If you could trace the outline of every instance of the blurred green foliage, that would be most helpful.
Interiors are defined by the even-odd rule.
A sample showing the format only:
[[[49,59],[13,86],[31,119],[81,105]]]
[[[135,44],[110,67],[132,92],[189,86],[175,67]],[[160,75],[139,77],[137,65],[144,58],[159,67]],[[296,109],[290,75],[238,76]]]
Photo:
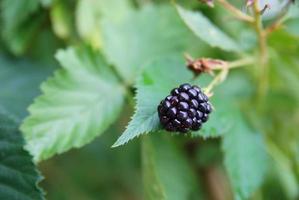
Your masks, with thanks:
[[[108,200],[139,199],[162,200],[213,199],[217,200],[242,199],[265,200],[279,199],[294,200],[299,198],[299,9],[298,1],[286,9],[280,9],[276,6],[286,1],[267,1],[274,8],[263,16],[263,25],[269,27],[281,19],[282,25],[267,35],[267,77],[261,78],[260,52],[258,47],[260,39],[252,25],[238,20],[216,0],[212,9],[200,1],[136,0],[0,0],[0,199],[25,199],[84,200],[103,199]],[[215,109],[203,130],[184,136],[161,131],[156,111],[157,104],[173,88],[184,82],[191,82],[205,88],[216,78],[205,73],[194,79],[185,66],[184,52],[200,59],[206,57],[231,61],[249,57],[255,61],[241,68],[230,69],[224,81],[212,90],[211,101]],[[253,16],[250,8],[246,8],[243,1],[231,0],[230,3],[248,15]],[[263,95],[257,91],[261,84],[267,84],[266,91]],[[111,148],[113,144],[121,147]]]

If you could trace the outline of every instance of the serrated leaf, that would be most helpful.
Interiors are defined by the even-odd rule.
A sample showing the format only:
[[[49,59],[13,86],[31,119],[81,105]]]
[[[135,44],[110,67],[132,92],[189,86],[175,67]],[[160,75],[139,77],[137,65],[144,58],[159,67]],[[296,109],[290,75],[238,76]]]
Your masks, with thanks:
[[[143,138],[142,145],[142,158],[144,190],[144,196],[146,200],[162,200],[166,199],[173,200],[179,200],[204,199],[201,194],[200,187],[196,180],[195,176],[196,177],[188,163],[185,156],[182,153],[179,148],[174,145],[169,138],[160,135],[166,134],[164,136],[169,133],[164,132],[160,133],[156,132],[152,136]]]
[[[241,50],[238,44],[231,38],[223,32],[211,22],[210,22],[208,18],[198,11],[197,12],[189,11],[185,9],[178,5],[176,5],[179,14],[182,19],[186,24],[194,33],[197,36],[202,40],[204,41],[213,47],[218,47],[224,50],[231,51],[239,51]]]
[[[113,146],[116,147],[124,144],[138,136],[152,131],[156,131],[160,129],[159,120],[158,118],[157,107],[161,100],[165,98],[170,93],[171,89],[179,86],[180,84],[188,82],[192,82],[192,73],[186,69],[183,59],[179,59],[178,57],[167,57],[169,58],[158,59],[155,61],[148,63],[145,67],[145,69],[141,76],[137,81],[136,87],[137,89],[137,93],[136,98],[137,102],[136,109],[135,113],[132,118],[124,133],[120,136]],[[206,137],[217,136],[222,133],[207,130],[204,132],[200,131],[196,134]]]
[[[229,103],[223,103],[226,101],[217,95],[216,95],[211,98],[211,102],[215,110],[209,116],[209,120],[203,125],[202,130],[194,132],[192,132],[192,136],[194,137],[198,137],[209,138],[218,137],[227,133],[230,129],[234,123],[234,121],[230,117],[231,114],[229,108]]]
[[[191,35],[189,30],[185,26],[177,15],[175,9],[170,6],[146,6],[140,10],[132,12],[120,22],[113,22],[110,20],[104,19],[102,23],[101,28],[103,35],[103,51],[109,62],[115,65],[122,76],[129,83],[133,83],[141,71],[141,67],[149,61],[161,57],[168,55],[180,54],[185,51],[190,42]]]
[[[26,118],[21,128],[23,132],[26,142],[26,147],[33,156],[35,161],[40,161],[49,158],[55,154],[64,152],[74,147],[80,147],[86,144],[102,133],[117,117],[121,109],[124,98],[124,89],[118,82],[103,60],[99,53],[86,48],[79,49],[69,48],[66,50],[60,50],[56,56],[63,68],[56,71],[55,75],[44,83],[42,86],[43,95],[37,98],[33,104],[29,107],[30,116]]]
[[[224,162],[233,190],[235,199],[238,200],[249,199],[254,192],[260,187],[263,182],[265,175],[267,171],[268,163],[269,159],[266,152],[265,145],[264,141],[261,135],[256,133],[251,130],[243,119],[241,114],[235,114],[235,120],[238,120],[227,134],[225,134],[223,139],[222,148],[224,152]]]
[[[157,107],[160,101],[167,96],[172,88],[176,87],[182,83],[187,82],[192,79],[192,74],[186,70],[184,65],[183,60],[172,58],[166,58],[160,60],[154,61],[146,66],[145,70],[141,76],[138,80],[136,85],[137,91],[136,98],[137,102],[135,114],[133,116],[131,121],[127,127],[124,133],[121,135],[113,146],[116,147],[122,145],[126,143],[130,140],[142,134],[147,133],[151,131],[157,131],[159,128],[159,121],[157,111]],[[173,72],[170,74],[169,72]]]
[[[16,200],[20,199],[25,200],[37,200],[44,199],[42,190],[37,186],[41,178],[34,165],[32,162],[31,157],[23,148],[23,140],[16,124],[13,120],[1,114],[0,115],[0,180],[0,199],[6,200]]]

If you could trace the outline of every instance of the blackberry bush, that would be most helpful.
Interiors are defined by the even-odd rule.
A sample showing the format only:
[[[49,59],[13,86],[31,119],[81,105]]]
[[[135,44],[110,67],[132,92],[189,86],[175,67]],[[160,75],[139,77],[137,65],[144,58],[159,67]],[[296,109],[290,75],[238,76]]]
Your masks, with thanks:
[[[181,0],[177,1],[151,0],[0,0],[0,200],[61,200],[96,199],[193,200],[201,199],[214,200],[299,200],[299,136],[298,132],[299,116],[299,0]],[[191,80],[200,81],[202,89],[191,84]],[[41,173],[47,177],[39,184],[42,179]],[[178,135],[185,137],[172,137]]]
[[[158,113],[161,124],[167,131],[174,132],[178,132],[185,133],[191,130],[196,131],[200,129],[203,123],[205,123],[208,119],[209,115],[212,111],[212,107],[207,96],[204,94],[198,86],[192,86],[186,83],[179,86],[178,88],[174,88],[168,96],[163,100],[161,102],[158,107]]]

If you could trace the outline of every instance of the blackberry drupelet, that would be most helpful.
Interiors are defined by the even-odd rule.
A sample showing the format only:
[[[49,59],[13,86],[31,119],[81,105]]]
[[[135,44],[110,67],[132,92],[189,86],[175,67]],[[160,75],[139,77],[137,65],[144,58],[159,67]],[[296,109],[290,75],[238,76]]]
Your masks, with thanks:
[[[162,100],[158,107],[158,113],[161,125],[168,131],[173,132],[178,132],[185,133],[191,130],[196,131],[200,129],[203,123],[205,123],[208,119],[209,115],[212,111],[212,107],[207,96],[204,94],[198,86],[191,86],[188,82],[177,87],[172,90],[169,96]]]

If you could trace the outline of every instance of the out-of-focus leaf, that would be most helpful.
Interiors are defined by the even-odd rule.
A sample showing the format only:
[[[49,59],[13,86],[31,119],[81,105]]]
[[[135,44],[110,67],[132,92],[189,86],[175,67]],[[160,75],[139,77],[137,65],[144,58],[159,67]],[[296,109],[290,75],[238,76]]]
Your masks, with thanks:
[[[173,88],[177,87],[181,84],[187,82],[192,82],[192,76],[191,72],[185,69],[185,65],[182,59],[177,58],[173,57],[167,57],[169,58],[158,59],[154,61],[147,64],[144,71],[139,79],[138,79],[136,87],[137,87],[137,101],[136,110],[131,121],[127,127],[124,133],[121,135],[113,146],[116,147],[124,144],[138,136],[152,131],[156,131],[160,129],[158,116],[157,109],[159,102],[167,96]],[[207,137],[214,137],[222,133],[221,132],[211,131],[212,127],[208,126],[206,131],[199,131],[195,134],[206,138]]]
[[[115,65],[122,76],[128,83],[133,83],[140,72],[142,66],[150,60],[153,59],[181,53],[186,50],[191,38],[193,39],[192,35],[177,15],[175,9],[170,6],[163,5],[165,6],[147,6],[137,11],[131,12],[130,15],[119,22],[113,22],[109,20],[103,20],[101,27],[103,35],[103,50],[109,62]]]
[[[107,66],[103,59],[98,53],[86,48],[78,49],[69,48],[69,49],[59,51],[56,56],[63,68],[57,71],[54,76],[45,82],[42,86],[43,95],[37,98],[33,104],[29,107],[30,116],[26,118],[21,128],[26,140],[26,147],[33,156],[35,161],[38,161],[49,158],[55,154],[64,152],[73,147],[80,147],[89,142],[99,135],[117,118],[122,106],[124,95],[124,88],[119,83]]]
[[[297,37],[282,30],[271,35],[269,42],[275,50],[270,51],[270,69],[269,73],[270,77],[269,82],[270,86],[270,90],[266,100],[268,104],[264,106],[265,112],[264,120],[262,122],[267,131],[268,142],[267,144],[269,153],[273,159],[273,164],[276,176],[286,196],[290,199],[297,199],[299,194],[298,171],[298,155],[299,138],[297,126],[299,122],[298,113],[299,115],[299,95],[296,89],[299,87],[299,58],[298,60],[299,43]]]
[[[121,0],[123,1],[115,0],[79,0],[77,4],[76,13],[76,26],[80,36],[91,45],[98,48],[101,46],[102,42],[100,25],[100,21],[103,17],[112,21],[115,22],[119,21],[126,17],[131,9],[131,6],[127,0]]]
[[[251,130],[243,119],[241,114],[235,113],[235,124],[228,133],[224,135],[223,141],[222,148],[224,152],[224,163],[230,179],[232,186],[234,194],[236,200],[248,199],[262,184],[266,174],[268,165],[268,156],[267,156],[265,144],[261,135],[256,133],[252,130]]]
[[[0,199],[7,200],[37,200],[44,199],[42,190],[37,186],[41,179],[40,175],[33,164],[30,155],[23,148],[23,140],[21,134],[18,130],[17,123],[13,120],[2,114],[0,114],[0,180]]]
[[[202,193],[201,193],[199,184],[197,183],[195,174],[192,173],[192,170],[183,154],[167,137],[163,137],[156,131],[153,135],[143,138],[142,149],[144,188],[144,194],[146,200],[162,200],[166,199],[173,200],[181,200],[204,199]],[[167,134],[166,132],[162,132],[162,134]]]
[[[299,61],[298,56],[299,46],[299,42],[298,38],[290,34],[285,31],[279,31],[272,34],[269,38],[269,43],[273,49],[270,52],[270,65],[271,69],[269,72],[271,90],[275,93],[283,93],[286,95],[299,100],[299,95],[296,89],[299,87]],[[288,110],[294,112],[296,109],[298,104],[298,100],[296,104],[292,109]],[[289,103],[285,104],[280,104],[279,107],[290,105],[292,105]],[[275,99],[269,99],[269,103],[274,102],[277,98]],[[290,98],[285,98],[286,101]]]
[[[269,20],[274,19],[280,16],[281,15],[285,14],[288,10],[287,9],[287,5],[293,0],[260,0],[259,3],[259,7],[261,8],[267,4],[269,5],[268,9],[263,13],[262,18],[264,20]]]
[[[39,0],[2,0],[1,3],[1,9],[3,24],[2,34],[6,42],[9,47],[15,54],[19,54],[23,53],[28,45],[30,40],[33,38],[34,34],[37,29],[41,24],[45,17],[43,14],[34,16],[34,14],[38,11],[39,5]]]
[[[299,37],[299,18],[295,20],[289,20],[286,24],[285,22],[285,26],[287,31],[295,36]]]
[[[36,61],[42,62],[43,63],[47,63],[47,65],[54,67],[58,66],[54,56],[57,49],[63,48],[65,46],[64,45],[63,41],[56,37],[52,30],[52,27],[49,27],[39,32],[38,36],[34,38],[34,44],[33,42],[30,48],[29,55],[29,56]]]
[[[210,114],[209,119],[203,126],[202,131],[194,132],[193,131],[192,136],[197,137],[199,136],[204,138],[209,137],[218,137],[225,134],[229,132],[231,128],[235,123],[234,117],[236,110],[231,108],[238,103],[249,97],[252,93],[253,86],[248,79],[248,77],[241,73],[237,73],[231,72],[226,80],[220,85],[214,89],[214,95],[210,98],[214,111]],[[203,79],[206,77],[201,77],[195,81],[197,85],[205,86],[209,83]]]
[[[37,31],[40,27],[44,21],[46,16],[44,12],[41,14],[33,17],[27,20],[21,24],[13,30],[9,32],[5,32],[3,33],[3,37],[5,40],[5,42],[10,50],[16,55],[20,55],[24,53],[32,43],[35,35]]]
[[[288,18],[286,19],[299,18],[299,6],[297,1],[296,3],[290,6],[288,12],[286,16]]]
[[[30,200],[44,199],[42,191],[37,185],[41,178],[33,163],[30,155],[23,148],[24,143],[21,134],[18,130],[18,126],[21,121],[27,114],[26,109],[33,99],[33,98],[39,94],[38,87],[40,83],[49,75],[52,69],[31,61],[22,59],[13,61],[12,60],[1,55],[0,58],[0,78],[1,82],[0,87],[0,155],[0,199],[10,199],[15,200],[19,199]]]
[[[54,32],[57,36],[63,39],[65,39],[69,38],[72,34],[72,14],[70,9],[69,6],[66,1],[58,1],[58,0],[54,2],[51,7],[50,13],[52,25]]]
[[[297,180],[296,179],[296,175],[293,169],[292,168],[292,163],[289,159],[273,142],[269,141],[268,141],[267,145],[269,150],[269,153],[274,161],[275,171],[281,182],[281,185],[287,195],[289,199],[296,199],[299,195],[299,184]]]
[[[224,33],[217,27],[208,20],[208,18],[198,11],[199,12],[194,12],[186,10],[177,4],[176,7],[179,14],[182,19],[186,24],[194,33],[196,35],[202,40],[204,41],[213,47],[218,47],[224,50],[231,51],[239,51],[241,50],[238,44],[232,39]]]
[[[39,0],[43,7],[48,7],[52,4],[52,0]]]
[[[39,3],[39,0],[2,0],[1,3],[1,11],[4,25],[5,29],[10,30],[12,30],[18,26],[27,19],[30,15],[36,11],[37,11]]]
[[[0,56],[0,78],[1,82],[0,87],[0,113],[3,113],[9,116],[19,122],[28,114],[26,110],[27,106],[32,102],[33,98],[39,94],[39,86],[42,81],[51,73],[53,69],[42,64],[32,62],[28,60],[21,60],[13,61],[3,56]]]
[[[230,16],[231,13],[223,7],[221,6],[215,6],[215,8],[213,8],[213,16],[212,14],[214,24],[224,33],[225,33],[231,37],[229,38],[233,38],[235,42],[240,46],[238,47],[244,51],[247,51],[255,49],[257,45],[257,37],[254,29],[246,23],[242,21],[238,20],[229,20],[233,16]],[[240,1],[237,1],[238,3],[243,4],[243,5],[237,6],[241,9],[245,2]]]
[[[294,35],[295,36],[299,37],[299,27],[298,29],[299,23],[299,6],[298,1],[290,6],[289,7],[288,11],[284,18],[285,22],[284,20],[283,28],[285,28],[287,32]],[[298,41],[298,38],[297,39]]]

